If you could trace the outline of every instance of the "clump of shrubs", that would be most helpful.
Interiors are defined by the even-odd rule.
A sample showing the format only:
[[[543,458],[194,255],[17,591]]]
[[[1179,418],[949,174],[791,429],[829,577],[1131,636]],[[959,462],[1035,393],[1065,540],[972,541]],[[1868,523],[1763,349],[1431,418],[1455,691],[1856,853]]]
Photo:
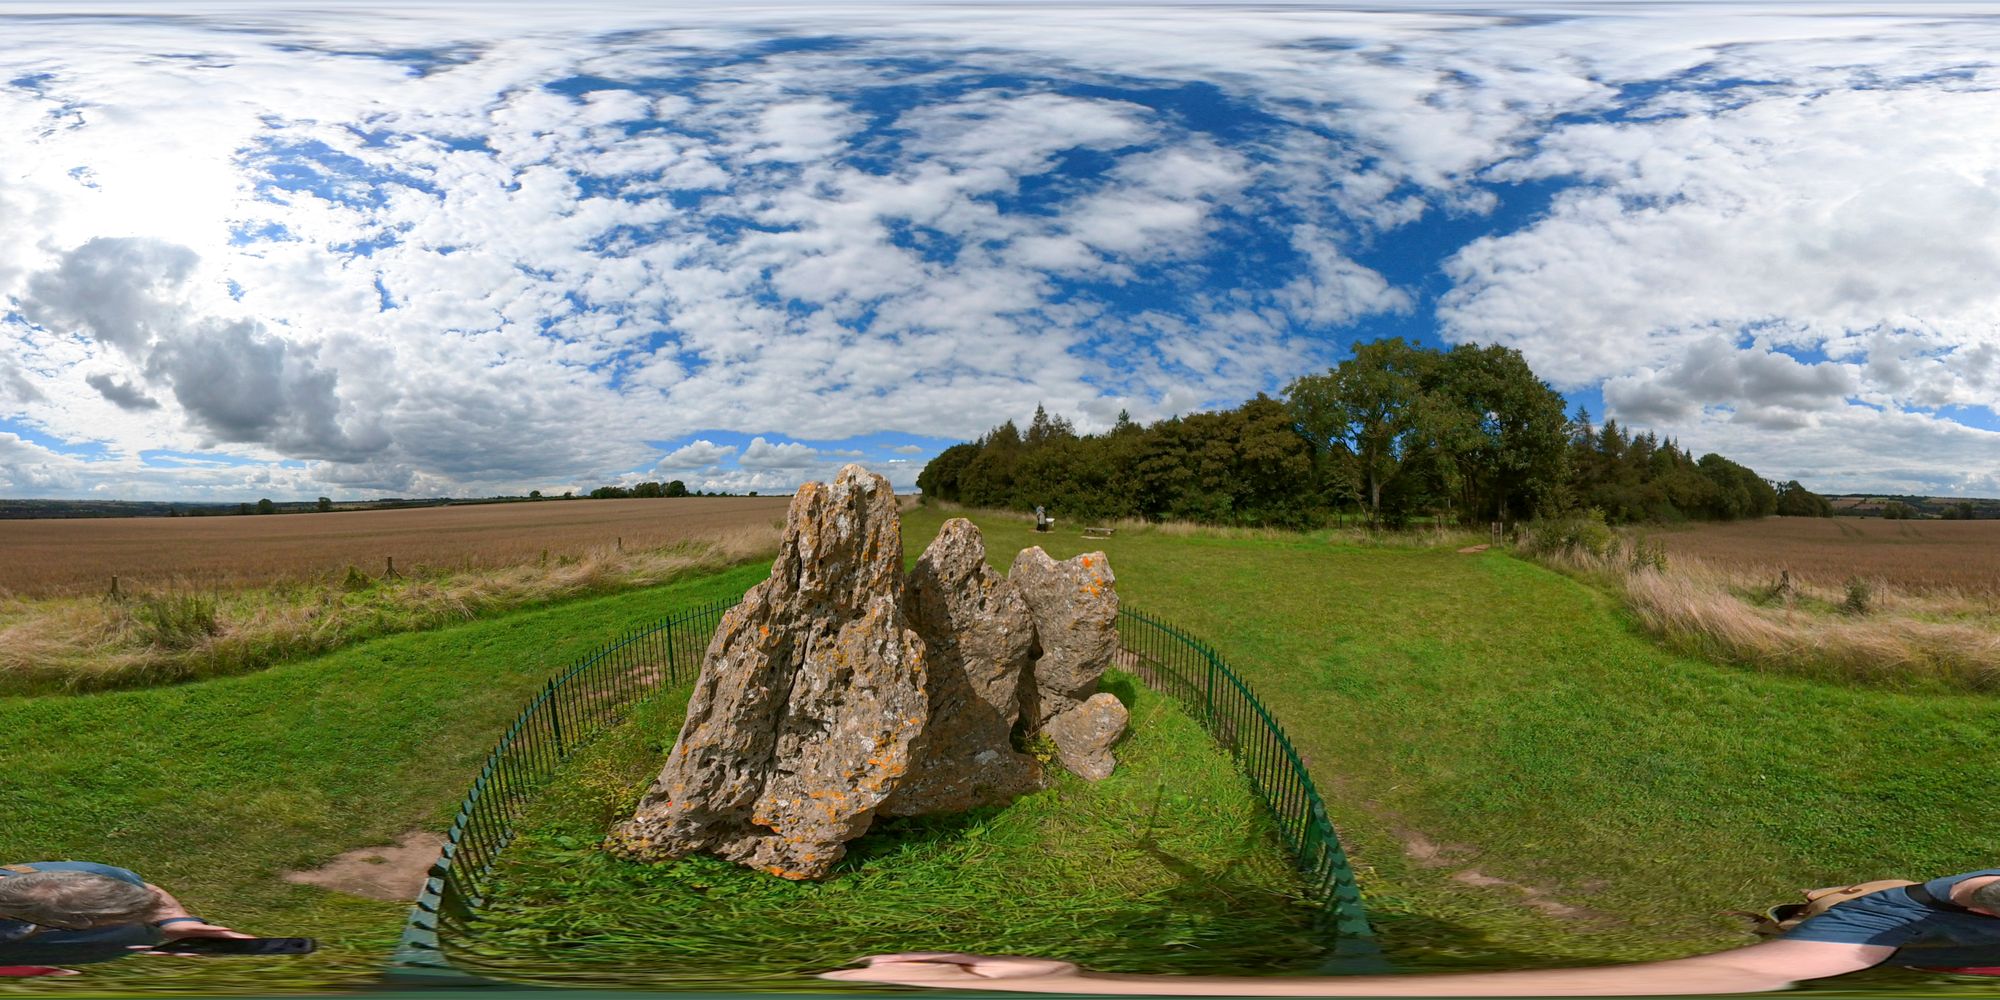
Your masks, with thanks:
[[[1554,555],[1602,558],[1611,551],[1617,536],[1606,523],[1602,512],[1594,507],[1582,510],[1538,518],[1523,528],[1519,536],[1521,547],[1530,555],[1547,556]],[[1659,557],[1664,562],[1664,550]]]
[[[1846,595],[1841,608],[1850,615],[1864,615],[1870,611],[1873,599],[1873,587],[1866,579],[1856,576],[1846,579],[1844,586]]]
[[[1628,569],[1634,573],[1645,569],[1663,573],[1667,570],[1667,555],[1664,543],[1642,537],[1632,542],[1627,554]]]
[[[213,596],[190,592],[179,592],[147,597],[137,606],[136,615],[143,641],[158,648],[172,650],[188,649],[220,632],[217,614],[217,601]]]

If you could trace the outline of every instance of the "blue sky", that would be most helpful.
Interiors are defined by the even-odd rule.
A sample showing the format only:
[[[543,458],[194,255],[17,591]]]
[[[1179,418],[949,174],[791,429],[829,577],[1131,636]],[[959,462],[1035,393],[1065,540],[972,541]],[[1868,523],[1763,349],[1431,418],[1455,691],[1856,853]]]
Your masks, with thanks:
[[[906,487],[941,448],[1043,405],[1087,429],[1234,404],[1340,361],[1354,342],[1379,337],[1516,346],[1572,403],[1821,489],[2000,495],[2000,172],[2000,26],[1964,6],[1414,5],[1389,14],[1292,5],[834,4],[650,12],[623,6],[417,4],[400,13],[187,6],[170,19],[51,4],[0,11],[0,219],[0,495],[242,499],[546,492],[649,479],[681,479],[694,488],[781,492],[857,460]]]

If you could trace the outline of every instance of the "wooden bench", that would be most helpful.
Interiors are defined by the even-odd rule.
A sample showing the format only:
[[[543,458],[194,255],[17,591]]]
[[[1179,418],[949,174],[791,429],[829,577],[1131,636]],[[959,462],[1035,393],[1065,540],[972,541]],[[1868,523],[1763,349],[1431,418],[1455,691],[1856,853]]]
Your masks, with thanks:
[[[1096,527],[1087,527],[1082,530],[1082,537],[1087,538],[1111,538],[1115,532],[1115,528],[1106,526],[1098,526]]]

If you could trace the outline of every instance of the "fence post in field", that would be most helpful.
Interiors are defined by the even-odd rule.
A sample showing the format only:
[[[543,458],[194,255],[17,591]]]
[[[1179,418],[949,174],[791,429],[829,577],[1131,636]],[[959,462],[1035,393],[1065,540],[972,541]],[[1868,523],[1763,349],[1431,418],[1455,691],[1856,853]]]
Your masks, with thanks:
[[[385,557],[386,563],[385,574],[385,578],[394,578],[396,574],[392,555]]]
[[[110,577],[110,585],[108,595],[111,599],[118,599],[120,596],[118,578],[115,574]]]

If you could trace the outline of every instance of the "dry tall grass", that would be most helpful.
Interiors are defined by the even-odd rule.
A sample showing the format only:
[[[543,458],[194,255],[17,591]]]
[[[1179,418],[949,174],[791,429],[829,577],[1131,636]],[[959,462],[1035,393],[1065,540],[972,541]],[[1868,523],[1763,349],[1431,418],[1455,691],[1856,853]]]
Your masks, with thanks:
[[[1648,630],[1685,652],[1725,662],[1824,679],[1890,686],[1935,686],[1974,691],[2000,690],[2000,591],[1886,584],[1864,548],[1849,550],[1845,578],[1831,584],[1833,560],[1823,560],[1820,572],[1806,574],[1776,566],[1761,566],[1737,553],[1734,565],[1719,565],[1685,555],[1689,546],[1667,546],[1664,560],[1657,545],[1624,533],[1599,550],[1577,545],[1546,550],[1535,556],[1546,564],[1605,584],[1623,595],[1630,610]]]
[[[171,581],[112,600],[104,597],[0,598],[0,693],[91,690],[159,683],[244,672],[384,634],[430,628],[495,612],[577,596],[652,585],[774,554],[781,536],[780,521],[772,519],[761,524],[735,527],[654,549],[602,546],[575,554],[493,568],[399,574],[392,578],[373,578],[354,571],[345,576],[283,580],[268,587],[222,591]]]

